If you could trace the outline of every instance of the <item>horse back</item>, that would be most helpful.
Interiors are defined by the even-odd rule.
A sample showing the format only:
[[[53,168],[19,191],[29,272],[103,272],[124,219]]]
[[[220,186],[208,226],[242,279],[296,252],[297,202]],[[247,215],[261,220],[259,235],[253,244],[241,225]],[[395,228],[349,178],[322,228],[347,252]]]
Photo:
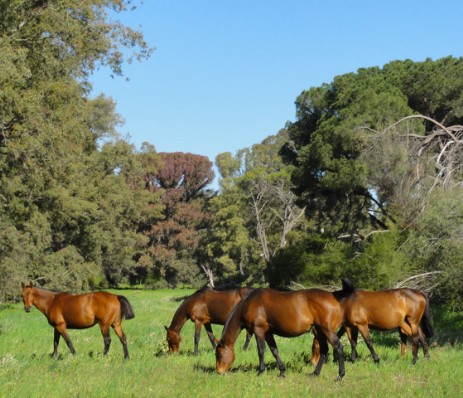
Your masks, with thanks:
[[[271,332],[281,336],[292,337],[297,336],[309,331],[313,324],[331,329],[335,329],[340,326],[342,319],[340,306],[339,302],[335,299],[332,293],[317,289],[310,289],[298,291],[278,291],[270,289],[258,289],[252,293],[245,299],[242,310],[243,321],[247,329],[260,328],[265,331],[269,330]]]
[[[347,322],[354,324],[368,324],[379,329],[391,329],[396,327],[401,321],[407,317],[420,320],[426,307],[426,298],[422,293],[413,289],[403,288],[401,289],[392,289],[376,291],[356,290],[354,294],[342,301],[343,312]]]
[[[232,310],[242,299],[242,294],[238,288],[224,291],[205,290],[191,296],[185,304],[186,308],[187,316],[193,321],[197,320],[203,323],[225,324],[225,322]]]
[[[105,292],[97,292],[78,295],[73,295],[65,293],[60,293],[54,297],[52,304],[50,305],[49,318],[49,322],[54,325],[64,322],[68,328],[73,328],[77,329],[90,327],[102,320],[110,320],[112,324],[120,315],[120,304],[116,295]]]

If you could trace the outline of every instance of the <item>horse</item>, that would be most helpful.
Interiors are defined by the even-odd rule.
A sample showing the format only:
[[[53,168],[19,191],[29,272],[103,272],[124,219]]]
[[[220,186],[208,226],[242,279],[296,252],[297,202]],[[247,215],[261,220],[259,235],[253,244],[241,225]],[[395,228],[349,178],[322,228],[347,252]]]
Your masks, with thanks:
[[[424,357],[429,358],[428,348],[425,337],[432,337],[434,333],[431,321],[429,300],[425,294],[418,290],[407,288],[401,288],[378,291],[355,290],[352,294],[342,300],[341,304],[344,314],[343,326],[338,334],[339,337],[345,329],[351,346],[351,359],[354,363],[358,355],[356,351],[358,332],[360,332],[370,351],[375,363],[379,363],[379,358],[374,349],[369,332],[369,328],[382,331],[398,329],[401,341],[401,355],[405,356],[407,336],[412,336],[412,366],[416,363],[418,356],[418,344],[422,346]]]
[[[169,327],[165,326],[167,334],[166,338],[169,346],[169,352],[174,353],[179,351],[181,340],[180,332],[185,322],[189,319],[195,324],[194,347],[194,355],[198,355],[198,349],[200,338],[201,329],[204,324],[208,336],[214,350],[218,340],[214,336],[211,324],[215,324],[224,325],[227,318],[236,304],[249,294],[254,289],[245,287],[225,290],[202,289],[196,292],[184,300],[175,313]],[[243,349],[247,349],[251,336],[247,335]]]
[[[345,374],[343,355],[343,347],[336,333],[342,322],[342,311],[340,303],[333,293],[318,289],[308,289],[296,291],[279,291],[268,288],[263,288],[255,290],[236,306],[227,320],[220,340],[216,348],[216,372],[221,375],[228,371],[235,358],[234,345],[242,329],[246,329],[250,333],[254,334],[256,338],[259,362],[258,371],[259,376],[265,371],[264,358],[265,341],[266,342],[278,364],[280,377],[284,377],[286,368],[279,355],[274,335],[291,338],[299,336],[312,330],[320,348],[320,358],[312,375],[318,376],[326,359],[328,348],[328,341],[338,353],[338,380],[342,379]]]
[[[104,356],[108,353],[111,341],[109,327],[113,328],[122,344],[125,359],[129,358],[126,337],[121,327],[122,319],[132,319],[135,315],[131,304],[124,296],[116,295],[106,292],[97,292],[86,294],[74,295],[63,292],[57,292],[33,286],[32,283],[27,286],[22,282],[22,295],[25,311],[29,313],[33,305],[47,317],[48,322],[54,329],[54,348],[52,357],[57,357],[60,337],[63,337],[73,355],[77,354],[68,333],[68,329],[84,329],[99,324],[104,341]]]

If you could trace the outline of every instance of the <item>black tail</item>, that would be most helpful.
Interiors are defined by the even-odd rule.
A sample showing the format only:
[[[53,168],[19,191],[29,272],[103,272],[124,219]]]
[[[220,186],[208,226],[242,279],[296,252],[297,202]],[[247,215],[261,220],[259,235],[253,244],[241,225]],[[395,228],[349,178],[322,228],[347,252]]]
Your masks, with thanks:
[[[430,306],[428,297],[426,295],[426,304],[425,311],[420,322],[420,326],[422,330],[427,338],[434,336],[434,330],[431,322],[430,311]]]
[[[117,296],[120,302],[121,306],[121,314],[123,318],[128,319],[126,320],[133,319],[135,316],[134,311],[130,303],[126,297],[122,296],[118,295],[120,296]]]
[[[333,292],[333,294],[338,301],[340,301],[354,293],[356,290],[355,286],[353,284],[349,279],[345,278],[341,278],[342,284],[342,290],[337,291]]]
[[[348,279],[347,278],[343,278],[341,279],[342,283],[342,291],[346,296],[351,294],[355,292],[356,289],[352,282]]]

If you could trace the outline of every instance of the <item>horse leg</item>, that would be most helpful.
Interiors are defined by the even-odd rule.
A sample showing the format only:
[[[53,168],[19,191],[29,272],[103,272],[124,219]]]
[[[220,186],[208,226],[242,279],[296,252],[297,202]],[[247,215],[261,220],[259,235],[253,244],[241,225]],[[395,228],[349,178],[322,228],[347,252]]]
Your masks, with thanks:
[[[108,352],[110,347],[111,341],[109,326],[101,323],[100,326],[101,332],[103,336],[104,342],[104,351],[103,355],[107,355]]]
[[[337,334],[338,338],[340,339],[346,332],[346,328],[343,324],[339,330]],[[337,354],[335,349],[333,349],[333,362],[337,363],[336,362],[338,361]]]
[[[345,373],[344,361],[343,348],[342,344],[339,338],[335,332],[325,331],[326,337],[332,346],[338,358],[338,375],[337,380],[339,381],[344,377]],[[328,347],[326,347],[326,351],[328,351]]]
[[[198,350],[200,338],[202,323],[198,321],[195,321],[195,327],[194,346],[194,350],[193,355],[198,355],[199,350]]]
[[[402,357],[405,356],[407,347],[407,335],[401,331],[400,327],[399,329],[399,333],[401,342],[401,355]]]
[[[430,357],[428,350],[428,346],[424,335],[421,329],[421,327],[419,327],[419,335],[420,339],[419,340],[423,350],[424,357],[427,359],[431,358]]]
[[[54,347],[52,355],[53,358],[56,358],[58,354],[58,348],[60,336],[61,336],[59,332],[58,332],[55,327],[54,332]]]
[[[248,332],[250,331],[246,331],[246,339],[244,344],[242,350],[247,350],[249,346],[249,345],[252,335],[252,334]]]
[[[412,332],[412,350],[413,358],[411,364],[411,365],[415,365],[417,361],[418,357],[418,349],[420,342],[420,337],[419,333],[418,326],[414,324],[410,325]]]
[[[358,353],[356,349],[357,345],[358,337],[358,329],[354,327],[347,327],[346,330],[350,345],[351,345],[351,362],[354,363],[358,357]]]
[[[75,355],[76,353],[71,340],[67,332],[66,324],[63,324],[55,326],[55,334],[56,350],[58,345],[57,340],[60,341],[58,336],[58,340],[56,337],[56,333],[60,334],[63,338],[68,346],[71,352],[71,354]]]
[[[113,323],[112,327],[119,339],[123,347],[124,357],[124,359],[129,359],[129,355],[127,341],[126,337],[123,331],[121,326],[121,322]],[[108,348],[109,350],[109,345]]]
[[[212,345],[212,346],[215,350],[217,341],[213,333],[212,327],[210,323],[206,324],[204,324],[204,326],[206,330],[208,337]]]
[[[265,370],[264,358],[265,346],[265,338],[257,333],[255,333],[256,340],[258,353],[259,361],[258,371],[258,375],[261,375]]]
[[[326,338],[326,336],[322,333],[318,331],[314,333],[315,335],[314,343],[317,348],[318,345],[319,349],[319,359],[317,363],[316,367],[312,375],[317,377],[320,373],[323,365],[325,363],[328,351],[328,346]],[[315,341],[317,341],[317,344],[315,344]]]
[[[370,334],[369,335],[368,325],[360,325],[359,324],[358,329],[362,336],[376,364],[379,364],[379,358],[373,347],[372,340]]]
[[[318,363],[320,359],[320,343],[317,337],[314,337],[313,343],[312,346],[312,353],[311,362],[313,366],[316,366]]]
[[[265,335],[265,339],[269,347],[271,352],[276,360],[277,361],[280,372],[279,377],[285,377],[285,374],[286,368],[280,356],[279,355],[275,339],[274,338],[273,334],[272,334],[268,332]]]

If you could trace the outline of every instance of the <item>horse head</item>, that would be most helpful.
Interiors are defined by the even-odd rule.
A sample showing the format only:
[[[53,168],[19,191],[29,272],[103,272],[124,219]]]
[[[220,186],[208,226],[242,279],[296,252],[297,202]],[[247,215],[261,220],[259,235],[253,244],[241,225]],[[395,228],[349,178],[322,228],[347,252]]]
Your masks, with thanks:
[[[235,360],[235,356],[234,352],[233,347],[224,344],[221,339],[216,346],[216,372],[219,374],[223,374],[227,372],[234,361]]]
[[[180,344],[181,342],[181,338],[180,334],[177,330],[171,329],[166,326],[165,327],[167,334],[166,338],[168,343],[169,348],[169,352],[176,353],[179,351]]]
[[[33,290],[33,286],[31,282],[28,286],[23,283],[21,284],[22,290],[22,295],[24,306],[24,308],[26,312],[30,312],[30,310],[33,304],[34,299]]]

